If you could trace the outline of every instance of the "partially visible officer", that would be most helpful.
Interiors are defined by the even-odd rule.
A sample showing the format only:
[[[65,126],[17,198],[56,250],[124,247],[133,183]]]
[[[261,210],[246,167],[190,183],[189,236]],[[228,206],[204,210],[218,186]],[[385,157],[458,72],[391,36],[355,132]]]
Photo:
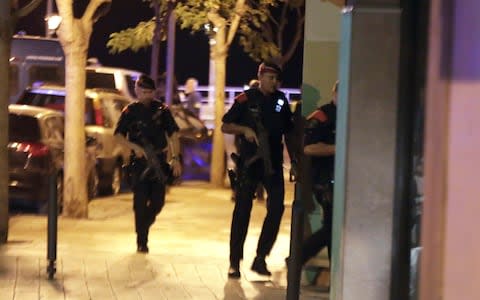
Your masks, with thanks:
[[[237,135],[237,149],[238,153],[237,166],[237,178],[235,186],[235,206],[232,219],[230,238],[230,267],[228,273],[229,278],[240,278],[240,262],[243,258],[243,248],[247,233],[255,190],[260,182],[264,184],[267,194],[267,212],[257,246],[256,256],[250,269],[260,274],[270,276],[271,272],[267,269],[265,258],[270,252],[276,240],[284,208],[283,146],[282,139],[284,135],[291,160],[293,161],[293,137],[286,133],[293,131],[292,113],[285,95],[277,89],[281,68],[274,63],[266,62],[259,65],[258,71],[259,87],[248,90],[236,97],[234,103],[230,109],[224,116],[222,129],[224,133]],[[259,127],[264,127],[268,137],[268,144],[273,173],[265,174],[264,167],[264,159],[257,159],[250,164],[261,142],[259,134]],[[291,165],[296,165],[294,161]]]
[[[313,193],[316,199],[321,206],[323,211],[323,224],[321,228],[305,240],[302,250],[302,264],[305,264],[309,259],[313,257],[326,246],[328,249],[329,262],[331,258],[331,254],[333,199],[334,164],[335,150],[336,124],[338,80],[334,85],[332,91],[332,101],[329,103],[318,108],[307,117],[305,129],[304,150],[304,154],[312,157],[312,181]]]
[[[153,147],[159,161],[166,173],[171,169],[172,175],[177,178],[181,173],[181,165],[179,159],[179,149],[178,128],[168,107],[153,98],[155,87],[154,81],[146,75],[141,75],[135,84],[135,92],[139,100],[130,104],[123,110],[115,130],[115,136],[119,143],[132,150],[129,168],[134,197],[133,202],[133,207],[135,215],[135,224],[137,236],[137,252],[148,253],[149,249],[147,245],[149,229],[154,222],[156,217],[164,206],[165,198],[165,182],[161,182],[151,171],[147,176],[142,176],[147,166],[146,154],[144,148],[146,143]],[[169,166],[166,161],[167,150],[171,150],[172,158]]]

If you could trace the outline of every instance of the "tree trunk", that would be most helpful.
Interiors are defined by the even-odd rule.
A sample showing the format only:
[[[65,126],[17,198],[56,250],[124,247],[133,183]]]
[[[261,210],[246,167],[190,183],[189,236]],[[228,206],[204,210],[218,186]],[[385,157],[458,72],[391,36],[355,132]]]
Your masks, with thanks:
[[[157,84],[159,76],[158,72],[159,66],[160,49],[161,39],[160,32],[161,34],[161,25],[162,25],[160,17],[160,8],[158,2],[154,2],[154,6],[153,7],[155,15],[155,24],[154,35],[152,41],[151,65],[150,68],[150,75],[153,80]]]
[[[8,193],[9,180],[8,153],[7,145],[8,143],[8,128],[9,124],[8,119],[9,85],[9,63],[11,43],[12,31],[13,25],[11,20],[10,11],[11,9],[9,1],[0,1],[0,70],[2,70],[0,73],[0,127],[2,130],[3,134],[0,134],[0,169],[4,171],[0,173],[0,244],[7,243],[8,233],[9,206]]]
[[[222,118],[225,112],[224,104],[225,96],[226,61],[227,56],[226,45],[226,26],[220,26],[215,36],[216,41],[214,54],[215,68],[215,125],[213,137],[213,146],[211,166],[210,182],[216,186],[223,186],[225,171],[225,163],[224,136],[221,130],[222,122]]]
[[[66,97],[65,104],[65,139],[64,196],[64,215],[69,217],[82,218],[88,217],[88,208],[86,163],[85,130],[85,97],[86,75],[85,68],[86,64],[88,44],[90,35],[82,26],[81,21],[73,20],[73,39],[66,38],[62,44],[64,49],[66,65],[65,72]]]

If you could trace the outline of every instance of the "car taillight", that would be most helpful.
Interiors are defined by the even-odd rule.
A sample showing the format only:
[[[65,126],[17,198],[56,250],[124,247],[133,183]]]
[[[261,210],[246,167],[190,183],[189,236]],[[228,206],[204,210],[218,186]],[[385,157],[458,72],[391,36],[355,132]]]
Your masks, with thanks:
[[[24,142],[25,143],[18,143],[16,146],[16,151],[21,152],[25,152],[29,153],[29,155],[33,157],[44,156],[48,155],[49,151],[48,147],[43,144],[39,143],[31,143],[33,142],[28,143]]]

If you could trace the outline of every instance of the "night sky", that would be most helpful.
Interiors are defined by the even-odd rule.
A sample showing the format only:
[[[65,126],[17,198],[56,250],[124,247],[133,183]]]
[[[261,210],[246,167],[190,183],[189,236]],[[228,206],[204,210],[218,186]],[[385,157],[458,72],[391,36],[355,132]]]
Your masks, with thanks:
[[[135,52],[128,50],[119,54],[109,54],[106,44],[111,33],[135,26],[138,22],[150,19],[153,14],[152,9],[145,3],[140,0],[113,0],[110,12],[95,23],[91,39],[89,51],[89,57],[97,57],[104,66],[113,66],[139,70],[146,73],[150,72],[150,48],[145,49]],[[177,29],[175,59],[175,72],[179,83],[183,84],[188,77],[196,77],[201,85],[208,85],[209,52],[208,39],[203,33],[192,34],[188,31]],[[227,86],[242,86],[255,76],[258,63],[249,58],[235,40],[231,45],[227,62]],[[301,84],[303,44],[302,40],[294,56],[285,67],[283,87],[299,88]],[[30,35],[45,35],[44,17],[46,8],[43,3],[33,13],[19,20],[17,31],[23,30]],[[161,57],[166,54],[166,43],[162,43]],[[164,58],[161,63],[161,73],[165,70]]]

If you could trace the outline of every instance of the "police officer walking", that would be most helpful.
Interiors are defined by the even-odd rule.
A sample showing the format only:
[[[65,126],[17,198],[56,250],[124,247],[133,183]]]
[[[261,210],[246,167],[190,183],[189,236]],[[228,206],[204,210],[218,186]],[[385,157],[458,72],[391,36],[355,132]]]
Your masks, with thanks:
[[[328,250],[329,261],[331,257],[332,224],[333,206],[333,188],[336,123],[338,80],[332,90],[332,101],[329,103],[318,108],[307,117],[305,129],[304,150],[304,154],[312,157],[312,185],[315,198],[321,206],[323,211],[323,224],[321,228],[305,240],[302,250],[302,264],[305,264],[309,259],[313,257],[326,246]]]
[[[293,132],[292,114],[288,101],[283,93],[277,90],[281,69],[274,63],[265,62],[260,65],[258,70],[259,88],[249,89],[235,98],[235,102],[222,119],[223,123],[222,129],[224,133],[237,135],[237,147],[238,155],[236,159],[235,205],[232,219],[230,237],[230,267],[228,273],[229,278],[240,278],[240,262],[243,258],[243,248],[247,233],[255,190],[260,182],[264,184],[267,194],[267,212],[259,239],[256,254],[251,269],[259,274],[268,276],[272,274],[267,268],[265,258],[270,253],[277,236],[284,208],[283,146],[281,137],[286,136],[287,149],[292,160],[293,147],[292,136],[286,133]]]
[[[135,92],[139,101],[130,104],[123,110],[115,130],[115,136],[118,142],[132,150],[127,175],[130,179],[130,184],[134,193],[133,206],[135,217],[135,225],[137,236],[137,252],[148,253],[149,249],[147,245],[149,229],[162,209],[165,201],[166,179],[181,176],[181,165],[179,159],[179,149],[178,128],[168,108],[159,101],[154,100],[155,85],[153,79],[143,74],[135,83]],[[167,164],[167,150],[171,153],[171,162]],[[152,165],[151,161],[159,163]]]

